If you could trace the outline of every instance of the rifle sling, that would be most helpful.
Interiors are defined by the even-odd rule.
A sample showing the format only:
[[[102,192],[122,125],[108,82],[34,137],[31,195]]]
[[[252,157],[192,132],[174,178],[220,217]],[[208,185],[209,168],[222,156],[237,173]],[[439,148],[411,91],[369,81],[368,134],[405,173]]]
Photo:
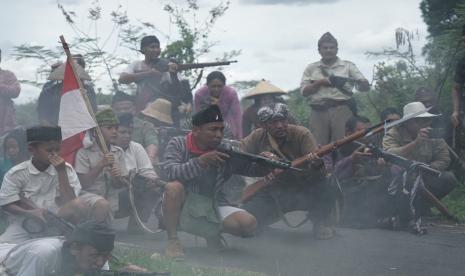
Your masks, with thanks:
[[[130,203],[133,213],[135,219],[138,225],[146,232],[150,234],[157,234],[163,232],[163,230],[159,229],[155,230],[157,231],[153,231],[148,227],[147,227],[141,219],[136,206],[135,203],[134,191],[133,176],[128,182],[128,190]]]
[[[270,145],[275,152],[279,155],[279,157],[285,160],[289,160],[288,159],[284,153],[283,154],[279,148],[279,146],[275,139],[267,132],[267,137],[270,144]]]
[[[307,211],[307,214],[305,218],[300,222],[294,225],[290,223],[282,209],[278,198],[272,193],[270,193],[271,197],[273,200],[275,204],[278,214],[283,221],[288,227],[293,228],[297,228],[301,226],[310,220],[309,214]],[[267,136],[270,144],[274,151],[282,158],[286,160],[287,160],[286,156],[280,151],[278,144],[274,138],[268,133],[267,132]]]

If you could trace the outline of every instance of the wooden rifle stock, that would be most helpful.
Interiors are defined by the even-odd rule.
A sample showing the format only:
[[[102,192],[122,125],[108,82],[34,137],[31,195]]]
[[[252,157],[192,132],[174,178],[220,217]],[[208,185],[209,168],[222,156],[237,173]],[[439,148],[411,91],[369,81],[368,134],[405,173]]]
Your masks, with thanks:
[[[392,153],[387,152],[372,145],[368,145],[368,147],[373,153],[373,157],[378,158],[382,158],[386,161],[404,168],[407,170],[409,167],[414,166],[419,169],[437,175],[435,176],[440,176],[441,172],[437,170],[432,168],[428,165],[423,163],[410,160]],[[451,220],[459,224],[458,218],[452,214],[442,202],[423,185],[419,186],[419,190],[425,198],[439,210],[442,215]]]
[[[314,155],[321,157],[342,146],[363,137],[369,133],[374,134],[383,131],[385,122],[380,123],[367,129],[360,130],[352,134],[341,139],[325,145],[319,148],[313,152],[304,156],[300,157],[291,162],[292,167],[299,167],[308,162],[311,161]],[[241,202],[243,203],[247,201],[255,195],[259,191],[265,187],[269,185],[272,179],[282,172],[273,172],[264,177],[260,179],[254,183],[245,187],[241,195]]]

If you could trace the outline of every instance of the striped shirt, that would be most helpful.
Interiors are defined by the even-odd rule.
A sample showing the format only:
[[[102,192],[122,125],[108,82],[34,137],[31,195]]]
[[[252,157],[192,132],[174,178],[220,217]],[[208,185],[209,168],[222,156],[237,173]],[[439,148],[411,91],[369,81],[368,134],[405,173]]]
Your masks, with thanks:
[[[166,149],[164,157],[165,161],[161,164],[163,172],[163,177],[168,181],[178,181],[182,182],[187,192],[195,192],[206,196],[215,197],[219,206],[229,205],[223,191],[223,184],[234,174],[249,176],[264,176],[268,170],[256,164],[233,158],[228,159],[223,166],[203,168],[200,164],[199,156],[193,154],[188,151],[185,137],[179,136],[170,140]]]

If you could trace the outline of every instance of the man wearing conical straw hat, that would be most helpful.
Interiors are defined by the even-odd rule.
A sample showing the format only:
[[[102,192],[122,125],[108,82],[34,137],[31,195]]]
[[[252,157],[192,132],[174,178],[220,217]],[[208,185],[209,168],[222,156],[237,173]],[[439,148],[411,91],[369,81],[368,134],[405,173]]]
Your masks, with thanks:
[[[310,105],[312,109],[309,124],[312,131],[318,143],[323,145],[339,139],[343,137],[345,132],[345,124],[348,118],[354,115],[355,107],[355,103],[352,98],[354,86],[360,91],[369,91],[369,83],[355,65],[355,64],[349,61],[342,60],[337,56],[338,50],[338,42],[328,31],[318,40],[318,50],[321,56],[321,60],[308,65],[303,74],[301,84],[301,91],[304,96],[309,98]]]
[[[51,66],[51,72],[46,83],[43,86],[38,99],[38,105],[37,109],[39,122],[44,125],[49,125],[53,126],[58,125],[58,120],[60,107],[61,95],[63,87],[63,81],[66,64],[61,62],[57,62]],[[75,66],[76,73],[81,80],[94,112],[97,110],[97,105],[96,94],[90,76],[85,70],[85,61],[83,55],[77,54],[72,57],[76,61]]]
[[[271,104],[275,103],[280,102],[279,96],[287,94],[287,92],[278,87],[263,79],[258,84],[243,97],[243,99],[251,99],[255,102],[250,106],[243,112],[242,119],[242,124],[243,136],[245,137],[253,131],[259,125],[259,121],[257,115],[257,111],[262,107]]]

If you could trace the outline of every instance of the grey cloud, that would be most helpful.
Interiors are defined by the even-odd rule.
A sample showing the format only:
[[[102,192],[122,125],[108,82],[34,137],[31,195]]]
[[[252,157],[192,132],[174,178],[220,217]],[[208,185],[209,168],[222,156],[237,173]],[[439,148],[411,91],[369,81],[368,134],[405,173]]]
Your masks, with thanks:
[[[271,5],[284,4],[299,5],[320,4],[329,4],[341,1],[342,0],[240,0],[240,2],[244,4],[257,5]]]

